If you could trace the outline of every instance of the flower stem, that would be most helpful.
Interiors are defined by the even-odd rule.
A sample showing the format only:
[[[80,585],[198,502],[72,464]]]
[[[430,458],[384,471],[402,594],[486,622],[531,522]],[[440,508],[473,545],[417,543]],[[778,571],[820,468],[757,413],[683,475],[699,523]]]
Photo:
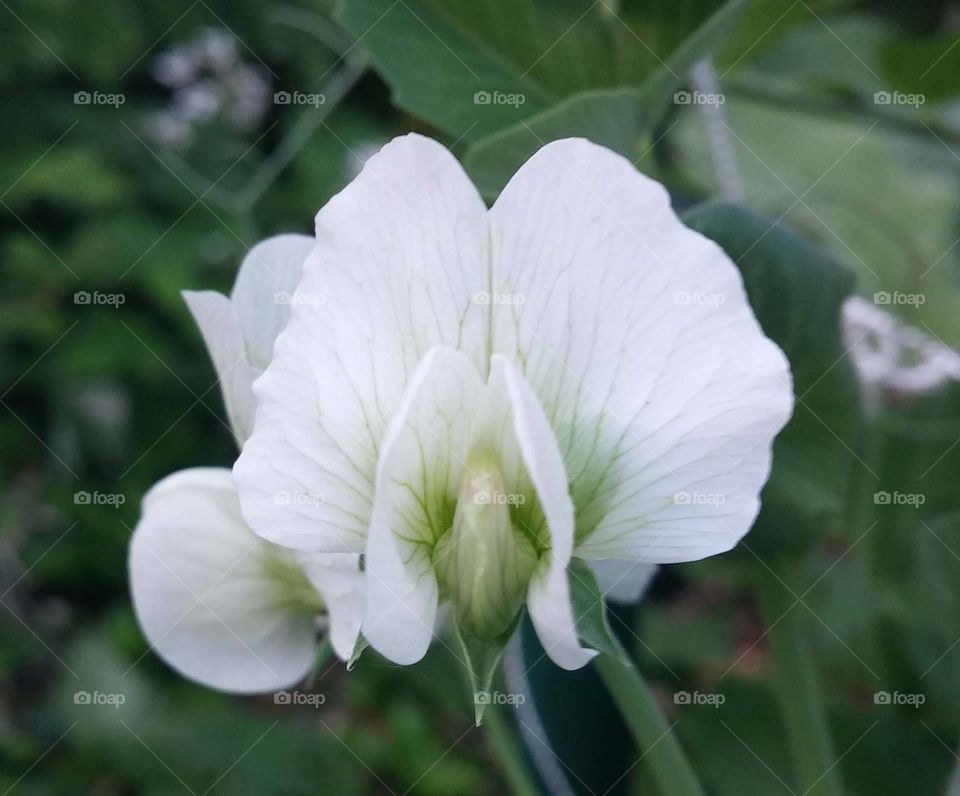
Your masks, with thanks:
[[[539,791],[531,778],[522,755],[518,752],[518,740],[511,731],[503,714],[503,708],[499,705],[488,705],[484,717],[483,727],[487,741],[499,764],[500,770],[510,786],[510,791],[517,796],[538,796]]]
[[[825,707],[814,659],[814,651],[807,630],[807,616],[804,609],[798,606],[791,592],[769,572],[758,573],[758,592],[763,613],[768,626],[773,675],[779,704],[795,766],[800,791],[811,796],[842,796],[844,791],[827,721]]]
[[[703,796],[703,790],[677,739],[658,706],[648,685],[636,667],[626,662],[627,657],[621,646],[622,660],[607,653],[600,654],[595,660],[598,671],[644,757],[648,762],[662,792],[671,796]]]

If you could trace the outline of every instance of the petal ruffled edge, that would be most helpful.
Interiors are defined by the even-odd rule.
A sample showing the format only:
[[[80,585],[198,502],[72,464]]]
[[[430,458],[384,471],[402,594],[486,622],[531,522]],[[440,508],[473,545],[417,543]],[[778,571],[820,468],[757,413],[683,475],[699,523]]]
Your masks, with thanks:
[[[237,443],[240,448],[252,432],[255,413],[255,402],[251,386],[258,373],[249,365],[244,338],[230,299],[216,291],[182,291],[182,296],[200,331],[216,372],[230,425]]]

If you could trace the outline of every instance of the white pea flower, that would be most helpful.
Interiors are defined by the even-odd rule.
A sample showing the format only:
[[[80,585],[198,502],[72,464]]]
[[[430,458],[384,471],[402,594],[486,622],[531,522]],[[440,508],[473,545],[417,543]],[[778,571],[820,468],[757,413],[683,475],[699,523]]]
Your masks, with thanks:
[[[255,535],[242,518],[233,474],[227,468],[193,468],[165,477],[146,494],[129,551],[130,582],[136,614],[149,643],[175,670],[205,685],[241,694],[280,689],[303,679],[316,659],[318,630],[327,629],[335,653],[347,660],[353,655],[362,617],[363,590],[358,554],[318,554],[288,550]],[[242,446],[253,424],[254,408],[251,384],[269,362],[273,344],[289,313],[289,299],[300,277],[301,267],[314,242],[307,236],[281,235],[257,244],[243,261],[230,298],[212,291],[183,294],[199,325],[217,371],[235,438]]]
[[[791,415],[793,386],[783,352],[764,336],[747,302],[739,272],[720,248],[676,219],[665,190],[619,155],[584,140],[563,140],[545,146],[521,168],[489,211],[451,153],[430,139],[411,134],[395,140],[370,159],[359,176],[316,215],[317,243],[307,259],[288,324],[277,340],[272,361],[254,387],[258,405],[255,427],[234,469],[244,516],[258,535],[304,551],[364,553],[366,601],[362,632],[372,646],[398,664],[414,663],[428,650],[439,603],[450,603],[460,637],[502,646],[525,606],[547,653],[561,668],[580,668],[596,653],[579,643],[566,572],[572,558],[624,561],[646,577],[652,564],[694,560],[730,549],[748,531],[759,509],[759,493],[770,472],[772,440]],[[278,507],[276,495],[324,495],[324,501],[292,500]]]

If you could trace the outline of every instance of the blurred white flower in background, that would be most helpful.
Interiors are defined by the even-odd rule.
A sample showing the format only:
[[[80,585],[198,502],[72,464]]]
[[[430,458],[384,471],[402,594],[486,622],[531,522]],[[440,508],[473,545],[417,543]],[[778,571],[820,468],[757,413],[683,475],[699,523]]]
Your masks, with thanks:
[[[960,354],[924,332],[902,322],[891,313],[863,298],[855,296],[848,299],[843,306],[842,319],[844,339],[859,378],[864,387],[868,407],[873,411],[886,396],[908,398],[930,393],[952,381],[960,380]]]
[[[526,606],[542,644],[555,663],[569,669],[583,666],[595,653],[578,642],[567,571],[572,558],[617,562],[620,573],[648,580],[651,564],[694,560],[730,549],[748,531],[759,509],[759,493],[770,472],[772,441],[792,413],[791,378],[785,356],[761,331],[746,299],[739,271],[719,247],[678,221],[665,190],[615,153],[580,139],[549,143],[521,168],[489,211],[455,159],[443,146],[416,134],[398,138],[368,160],[361,174],[316,215],[317,239],[291,303],[290,321],[277,340],[270,364],[255,385],[257,410],[254,428],[234,469],[244,516],[254,531],[271,541],[306,552],[365,554],[366,603],[362,634],[378,651],[398,663],[414,663],[428,650],[439,603],[450,603],[460,637],[500,648]]]
[[[243,62],[238,54],[234,38],[224,31],[209,27],[187,44],[180,45],[156,57],[151,64],[151,71],[154,78],[171,91],[171,97],[167,107],[148,118],[148,129],[156,139],[171,147],[181,149],[187,147],[193,139],[196,127],[221,117],[238,132],[245,132],[257,126],[271,104],[271,84],[265,70],[261,67]]]

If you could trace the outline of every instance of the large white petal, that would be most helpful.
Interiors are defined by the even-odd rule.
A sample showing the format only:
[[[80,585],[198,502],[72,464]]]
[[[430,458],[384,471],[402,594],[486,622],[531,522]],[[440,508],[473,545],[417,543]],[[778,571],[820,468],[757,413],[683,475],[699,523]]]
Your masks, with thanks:
[[[451,514],[451,498],[456,496],[470,441],[471,421],[476,415],[484,386],[475,367],[465,356],[445,347],[429,351],[415,372],[383,440],[377,474],[377,489],[365,559],[367,598],[363,634],[373,647],[388,658],[400,664],[416,663],[425,654],[431,639],[437,611],[438,587],[429,551],[447,528],[437,526],[437,520]]]
[[[290,601],[289,583],[278,576],[297,566],[291,554],[266,542],[252,532],[242,520],[230,470],[217,468],[198,468],[178,472],[157,483],[144,497],[140,522],[135,529],[129,552],[129,571],[134,607],[144,634],[160,656],[183,675],[211,687],[237,693],[254,693],[286,687],[304,678],[311,666],[316,649],[313,613]]]
[[[527,606],[538,636],[546,652],[556,664],[566,669],[577,669],[588,663],[597,652],[580,647],[570,598],[567,572],[574,541],[574,508],[568,491],[567,478],[557,440],[536,397],[517,367],[499,354],[492,357],[491,383],[502,381],[509,396],[514,430],[524,464],[535,489],[546,520],[550,546],[549,558],[534,575],[528,588]]]
[[[481,371],[486,367],[487,313],[475,296],[488,289],[487,226],[483,202],[453,156],[443,146],[417,135],[396,139],[368,161],[360,175],[317,214],[317,244],[306,263],[287,327],[277,340],[271,365],[254,386],[258,399],[257,425],[235,468],[245,516],[257,533],[291,547],[332,552],[362,552],[373,501],[375,473],[382,440],[414,368],[430,348],[440,345],[461,349]]]
[[[258,373],[248,362],[245,341],[230,299],[216,291],[183,291],[182,295],[201,332],[218,377],[230,426],[237,441],[238,446],[242,446],[252,430],[255,413],[255,406],[252,385]]]
[[[749,306],[737,268],[717,245],[685,227],[672,211],[666,191],[617,154],[584,140],[570,139],[546,145],[517,172],[491,210],[491,243],[494,254],[494,293],[504,297],[494,308],[494,348],[519,361],[558,436],[577,511],[577,554],[587,558],[617,558],[657,562],[693,560],[729,549],[748,531],[759,508],[759,492],[769,473],[772,439],[788,419],[792,406],[791,379],[783,353],[763,335]]]
[[[286,324],[289,317],[290,301],[301,278],[303,266],[314,244],[313,237],[296,234],[282,234],[264,240],[252,247],[242,261],[231,295],[231,300],[247,346],[248,362],[260,372],[270,363],[275,340]]]

